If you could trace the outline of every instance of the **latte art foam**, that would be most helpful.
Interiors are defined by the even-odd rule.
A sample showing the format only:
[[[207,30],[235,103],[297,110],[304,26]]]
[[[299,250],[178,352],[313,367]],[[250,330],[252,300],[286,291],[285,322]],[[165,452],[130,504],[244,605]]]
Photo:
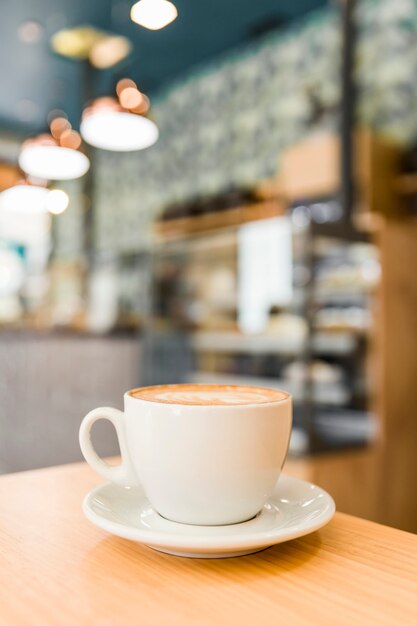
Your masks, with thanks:
[[[214,405],[233,405],[260,404],[280,401],[286,398],[288,395],[281,391],[258,387],[245,386],[225,385],[184,384],[180,385],[165,385],[141,388],[131,392],[132,396],[143,400],[168,404],[193,405],[203,405],[207,406]]]

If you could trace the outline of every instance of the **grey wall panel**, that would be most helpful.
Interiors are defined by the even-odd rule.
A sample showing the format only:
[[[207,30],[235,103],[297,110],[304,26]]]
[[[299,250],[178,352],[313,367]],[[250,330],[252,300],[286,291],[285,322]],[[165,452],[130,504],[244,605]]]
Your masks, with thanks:
[[[138,340],[133,337],[103,337],[50,334],[45,336],[21,333],[0,333],[0,472],[10,472],[76,461],[82,459],[78,443],[78,429],[82,418],[90,410],[98,406],[111,406],[122,408],[124,391],[141,384],[140,367],[140,348]],[[99,422],[94,432],[94,440],[100,453],[107,455],[117,452],[114,432],[109,424]]]

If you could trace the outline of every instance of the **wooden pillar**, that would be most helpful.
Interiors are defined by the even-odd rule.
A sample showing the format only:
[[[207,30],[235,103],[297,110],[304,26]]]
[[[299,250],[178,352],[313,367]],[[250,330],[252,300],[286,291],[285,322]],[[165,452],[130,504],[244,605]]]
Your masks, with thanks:
[[[382,276],[377,303],[375,337],[375,357],[374,361],[376,386],[375,393],[376,408],[380,425],[380,486],[379,490],[380,512],[379,517],[381,522],[407,530],[417,532],[417,216],[398,218],[382,218],[380,227],[376,235],[381,257]]]

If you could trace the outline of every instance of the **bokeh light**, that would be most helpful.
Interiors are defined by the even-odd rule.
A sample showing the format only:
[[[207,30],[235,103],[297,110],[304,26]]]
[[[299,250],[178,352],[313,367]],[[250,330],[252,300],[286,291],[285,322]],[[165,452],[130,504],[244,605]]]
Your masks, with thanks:
[[[132,108],[131,111],[133,113],[144,115],[147,113],[150,107],[150,101],[148,97],[144,94],[141,94],[142,97],[141,101],[138,106]]]
[[[58,141],[65,131],[69,131],[71,128],[71,124],[66,118],[62,117],[57,117],[52,119],[50,123],[50,128],[52,136]]]
[[[112,67],[127,57],[131,50],[131,43],[126,37],[118,36],[106,36],[94,44],[90,51],[89,56],[90,63],[95,67],[99,69],[104,69]]]
[[[158,30],[166,26],[176,19],[178,12],[174,4],[173,4],[167,0],[141,0],[133,5],[130,13],[132,21],[151,30]]]
[[[60,189],[52,189],[48,194],[46,198],[45,203],[46,208],[51,214],[58,215],[63,213],[67,208],[69,204],[69,198],[68,194],[64,191]]]
[[[76,131],[71,129],[68,129],[63,131],[59,139],[61,147],[70,148],[76,150],[80,147],[81,143],[81,138],[80,134]]]
[[[49,191],[45,188],[33,185],[21,184],[17,184],[3,191],[0,195],[0,211],[26,213],[30,214],[35,213],[43,213],[45,210],[45,201]]]
[[[128,88],[132,88],[137,89],[137,86],[135,82],[131,79],[127,78],[124,78],[119,80],[116,86],[116,92],[119,97],[123,90],[127,89]]]
[[[100,107],[95,111],[90,111],[90,115],[85,115],[81,123],[80,131],[83,138],[86,142],[95,147],[107,150],[118,151],[130,151],[141,150],[149,147],[157,141],[159,134],[157,126],[150,120],[141,116],[108,108]]]
[[[143,98],[143,96],[140,91],[136,88],[131,87],[127,87],[121,91],[119,97],[120,103],[124,108],[128,109],[132,109],[141,105]]]
[[[67,180],[79,178],[87,172],[90,166],[90,162],[86,155],[77,150],[52,144],[48,145],[32,142],[33,143],[23,147],[19,157],[19,165],[23,171],[32,176],[54,180]]]
[[[39,42],[42,38],[44,29],[42,25],[38,22],[34,20],[27,20],[21,24],[18,28],[18,37],[21,42],[27,44],[33,44]]]

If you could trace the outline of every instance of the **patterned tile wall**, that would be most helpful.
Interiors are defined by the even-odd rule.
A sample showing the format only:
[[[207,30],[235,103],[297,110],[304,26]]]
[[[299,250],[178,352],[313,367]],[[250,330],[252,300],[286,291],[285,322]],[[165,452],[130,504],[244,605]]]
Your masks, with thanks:
[[[80,179],[68,181],[61,181],[57,186],[68,194],[70,202],[68,209],[60,215],[53,217],[52,227],[53,231],[54,246],[53,250],[54,258],[68,261],[79,260],[83,254],[84,237],[85,199],[83,193],[83,184]]]
[[[94,242],[98,250],[132,251],[144,246],[147,239],[149,217],[170,203],[208,194],[217,194],[233,186],[248,186],[276,172],[280,153],[285,146],[317,127],[336,127],[340,76],[340,24],[334,7],[316,12],[286,31],[269,36],[259,43],[236,51],[194,72],[165,91],[154,103],[152,113],[160,129],[160,139],[156,145],[140,153],[121,154],[98,152],[94,155]],[[417,68],[417,0],[360,0],[357,11],[359,34],[357,57],[357,77],[359,88],[358,116],[360,120],[402,142],[417,141],[417,83],[414,79]]]

